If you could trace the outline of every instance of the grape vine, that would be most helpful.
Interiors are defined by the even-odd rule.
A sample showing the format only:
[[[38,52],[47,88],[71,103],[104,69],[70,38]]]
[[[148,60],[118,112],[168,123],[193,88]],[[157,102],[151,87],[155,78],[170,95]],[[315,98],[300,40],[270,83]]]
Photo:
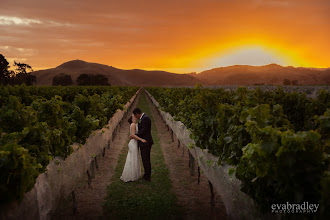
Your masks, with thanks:
[[[226,163],[234,166],[235,176],[242,182],[242,191],[253,198],[260,211],[264,213],[269,212],[272,204],[276,204],[289,202],[294,203],[300,203],[307,201],[320,204],[319,216],[329,216],[329,195],[330,178],[329,174],[330,154],[330,93],[321,89],[315,99],[307,98],[305,93],[293,92],[287,93],[280,87],[274,91],[264,91],[260,89],[248,90],[244,88],[239,88],[234,91],[227,91],[223,89],[211,89],[198,87],[194,89],[188,88],[146,88],[159,103],[163,111],[170,113],[175,119],[184,123],[191,132],[197,146],[208,151],[219,158],[218,164]]]
[[[23,85],[21,86],[0,86],[0,199],[0,203],[7,203],[14,200],[21,200],[26,192],[32,189],[36,179],[40,173],[44,172],[47,165],[55,157],[67,158],[73,151],[72,146],[74,142],[83,144],[89,136],[93,130],[102,128],[107,124],[109,120],[118,109],[123,109],[124,104],[129,101],[138,89],[137,87],[111,87],[101,86],[79,87],[74,86],[70,87],[36,87]]]

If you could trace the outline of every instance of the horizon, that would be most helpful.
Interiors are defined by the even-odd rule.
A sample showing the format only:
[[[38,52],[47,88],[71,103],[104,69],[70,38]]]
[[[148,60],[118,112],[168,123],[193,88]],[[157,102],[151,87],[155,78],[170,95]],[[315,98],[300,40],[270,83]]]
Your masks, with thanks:
[[[330,35],[330,3],[326,0],[317,0],[313,1],[303,0],[235,0],[231,1],[223,0],[209,0],[202,2],[195,0],[183,0],[179,2],[173,0],[156,2],[149,0],[137,1],[129,0],[123,2],[99,0],[97,2],[89,0],[82,2],[77,0],[49,2],[38,0],[32,0],[28,2],[21,0],[3,0],[6,7],[0,8],[0,51],[12,66],[13,61],[27,63],[36,71],[55,67],[67,61],[76,59],[113,66],[120,69],[132,69],[155,70],[180,73],[200,72],[211,69],[236,65],[264,66],[274,63],[283,66],[287,66],[325,69],[330,67],[330,44],[328,40]]]
[[[276,65],[284,68],[289,67],[298,68],[315,69],[321,71],[325,70],[330,69],[330,67],[325,68],[307,67],[303,67],[297,66],[299,67],[291,66],[283,66],[279,64],[275,63],[272,63],[264,65],[250,65],[238,64],[227,66],[221,66],[209,69],[204,70],[200,72],[194,71],[181,73],[168,71],[167,70],[157,69],[150,68],[150,69],[135,68],[133,69],[125,68],[121,68],[111,65],[101,63],[91,62],[84,60],[77,59],[73,60],[70,60],[60,64],[54,67],[50,67],[45,69],[33,70],[36,71],[45,70],[57,68],[63,64],[76,61],[80,61],[93,64],[105,65],[111,67],[118,69],[125,70],[134,70],[153,71],[161,71],[173,73],[178,74],[193,74],[193,73],[197,74],[201,73],[205,71],[221,68],[224,68],[238,66],[260,67],[263,67],[272,65]]]

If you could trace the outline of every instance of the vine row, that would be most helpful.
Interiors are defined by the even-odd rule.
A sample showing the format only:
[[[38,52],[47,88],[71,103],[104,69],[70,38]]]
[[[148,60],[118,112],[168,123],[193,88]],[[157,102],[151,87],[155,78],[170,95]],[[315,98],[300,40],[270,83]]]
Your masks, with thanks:
[[[227,91],[223,89],[205,89],[196,85],[196,89],[186,88],[146,88],[159,103],[163,110],[171,114],[175,120],[181,121],[192,133],[192,137],[199,148],[206,149],[219,158],[218,164],[226,163],[235,167],[229,170],[229,175],[234,175],[242,182],[241,190],[252,198],[260,211],[264,213],[270,212],[272,204],[282,204],[288,202],[294,204],[306,202],[320,204],[320,209],[317,216],[329,216],[330,182],[330,93],[320,89],[316,98],[312,99],[307,98],[305,93],[293,92],[287,93],[280,87],[274,91],[264,91],[260,89],[248,90],[244,88],[239,88],[234,91]],[[284,215],[284,217],[295,218],[295,215]],[[307,214],[302,217],[311,218]]]

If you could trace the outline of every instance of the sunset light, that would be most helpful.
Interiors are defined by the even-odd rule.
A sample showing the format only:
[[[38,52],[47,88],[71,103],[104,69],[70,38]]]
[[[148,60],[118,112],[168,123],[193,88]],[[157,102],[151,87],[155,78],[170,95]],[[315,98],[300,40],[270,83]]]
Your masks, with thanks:
[[[226,219],[230,220],[253,219],[329,219],[330,165],[330,0],[55,0],[1,0],[0,19],[0,219]]]
[[[248,65],[259,66],[268,64],[272,63],[276,63],[281,65],[285,65],[287,64],[285,60],[283,60],[283,57],[276,57],[276,55],[269,52],[265,49],[261,47],[247,47],[236,50],[223,56],[216,59],[215,60],[215,65],[218,66],[228,66],[240,64],[243,65]]]
[[[282,49],[282,50],[270,48],[265,46],[250,45],[250,46],[233,47],[233,48],[224,51],[220,54],[221,55],[217,54],[211,57],[204,61],[206,67],[220,67],[236,65],[244,65],[259,66],[271,64],[275,63],[284,66],[308,66],[308,64],[303,62],[299,57],[296,57],[291,53]]]
[[[218,0],[201,1],[197,0],[167,1],[157,1],[145,0],[141,1],[129,0],[124,2],[100,0],[96,3],[90,0],[86,1],[72,1],[68,3],[63,0],[46,2],[39,0],[27,1],[19,0],[11,1],[5,0],[6,7],[0,7],[0,51],[9,60],[19,60],[29,63],[36,70],[54,67],[68,61],[78,59],[90,62],[96,62],[123,69],[165,70],[179,73],[198,72],[212,68],[231,65],[263,65],[271,63],[275,63],[286,66],[326,68],[330,66],[329,60],[330,54],[329,34],[330,18],[330,6],[327,0],[236,0],[232,1]]]

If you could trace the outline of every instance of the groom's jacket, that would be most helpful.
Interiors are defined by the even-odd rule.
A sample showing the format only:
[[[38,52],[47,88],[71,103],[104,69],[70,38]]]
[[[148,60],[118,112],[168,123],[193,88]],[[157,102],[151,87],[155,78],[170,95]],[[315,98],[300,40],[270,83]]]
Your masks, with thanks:
[[[148,142],[144,143],[138,140],[138,146],[141,147],[146,146],[150,146],[154,143],[151,134],[151,120],[145,113],[138,124],[138,132],[136,135],[144,139]]]

